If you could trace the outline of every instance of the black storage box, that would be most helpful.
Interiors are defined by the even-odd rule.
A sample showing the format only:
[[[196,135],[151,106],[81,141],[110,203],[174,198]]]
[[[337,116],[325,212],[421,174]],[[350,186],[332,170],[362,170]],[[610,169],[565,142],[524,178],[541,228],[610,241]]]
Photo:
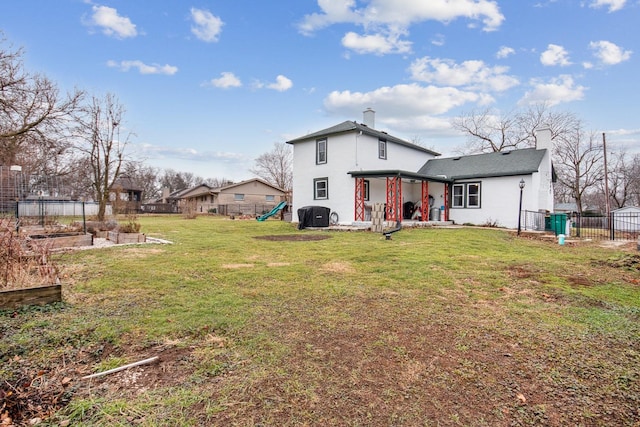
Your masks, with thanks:
[[[298,215],[299,221],[298,228],[303,229],[307,227],[328,227],[329,225],[330,208],[319,206],[306,206],[298,209]]]

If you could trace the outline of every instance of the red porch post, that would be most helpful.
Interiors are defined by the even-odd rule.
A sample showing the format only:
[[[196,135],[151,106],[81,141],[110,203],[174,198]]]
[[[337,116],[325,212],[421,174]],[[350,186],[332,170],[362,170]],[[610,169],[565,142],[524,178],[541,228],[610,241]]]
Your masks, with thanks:
[[[387,182],[386,197],[386,221],[400,221],[402,212],[401,213],[402,190],[400,176],[394,177],[387,177],[386,184]]]
[[[448,207],[449,184],[445,182],[444,187],[444,204],[443,221],[448,221],[448,215],[449,205]]]
[[[421,205],[421,211],[422,215],[421,217],[421,221],[428,221],[429,215],[429,193],[428,191],[429,185],[428,181],[422,181]]]
[[[365,193],[364,178],[360,178],[356,177],[355,180],[355,192],[354,199],[355,201],[354,218],[355,221],[365,221]]]

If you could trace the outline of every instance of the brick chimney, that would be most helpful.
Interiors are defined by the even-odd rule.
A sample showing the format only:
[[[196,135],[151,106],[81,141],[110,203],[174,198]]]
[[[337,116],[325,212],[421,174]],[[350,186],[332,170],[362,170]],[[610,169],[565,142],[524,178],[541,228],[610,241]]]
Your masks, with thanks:
[[[375,129],[375,112],[372,108],[367,108],[363,113],[363,124],[372,129]]]

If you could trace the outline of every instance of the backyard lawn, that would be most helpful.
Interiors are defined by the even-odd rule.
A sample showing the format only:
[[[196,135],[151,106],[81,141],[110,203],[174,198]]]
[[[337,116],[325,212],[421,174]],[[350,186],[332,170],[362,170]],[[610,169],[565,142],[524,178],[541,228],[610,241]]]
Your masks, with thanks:
[[[404,229],[390,239],[368,232],[301,231],[283,221],[232,220],[206,215],[190,221],[179,216],[141,217],[142,233],[172,242],[80,250],[55,255],[63,283],[63,303],[0,313],[0,425],[101,426],[562,426],[640,426],[640,254],[635,243],[611,248],[592,242],[566,243],[519,237],[505,230],[482,228]],[[90,379],[82,377],[157,356],[154,362]]]

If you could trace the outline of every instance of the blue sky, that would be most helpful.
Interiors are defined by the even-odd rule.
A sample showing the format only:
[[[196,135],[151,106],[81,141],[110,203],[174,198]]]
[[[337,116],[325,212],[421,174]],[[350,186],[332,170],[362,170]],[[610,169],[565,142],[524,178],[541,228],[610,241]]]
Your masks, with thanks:
[[[422,144],[448,156],[466,141],[450,128],[450,119],[489,106],[505,113],[533,102],[545,102],[556,110],[574,112],[592,131],[605,132],[610,149],[636,151],[640,145],[640,0],[504,0],[244,0],[148,1],[23,0],[2,2],[0,28],[9,43],[24,48],[26,69],[45,74],[63,90],[84,89],[95,95],[114,92],[126,109],[126,129],[135,134],[130,152],[152,166],[192,172],[205,178],[247,179],[256,157],[272,149],[275,144],[349,120],[362,121],[362,111],[371,106],[376,112],[376,128],[408,140],[419,140]]]

